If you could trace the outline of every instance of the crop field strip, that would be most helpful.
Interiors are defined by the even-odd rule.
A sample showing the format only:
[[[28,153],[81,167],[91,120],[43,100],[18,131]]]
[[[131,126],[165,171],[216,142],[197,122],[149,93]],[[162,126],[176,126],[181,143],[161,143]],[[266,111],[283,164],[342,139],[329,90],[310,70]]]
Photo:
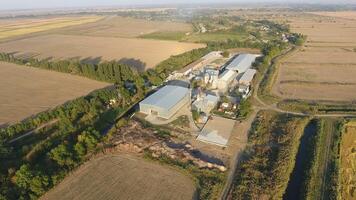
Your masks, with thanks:
[[[320,100],[331,101],[346,101],[351,102],[356,100],[356,94],[352,91],[356,91],[356,81],[354,78],[356,74],[356,53],[354,49],[356,46],[356,41],[354,34],[356,31],[356,21],[342,18],[338,18],[328,17],[311,14],[300,14],[290,18],[291,27],[294,32],[300,32],[308,36],[308,40],[303,48],[286,59],[282,60],[279,64],[278,76],[275,84],[272,90],[273,94],[286,99]]]
[[[56,29],[65,27],[70,26],[80,25],[81,24],[95,22],[101,19],[102,19],[102,17],[96,16],[87,16],[85,17],[77,17],[71,18],[73,17],[63,18],[57,18],[45,20],[35,21],[31,23],[22,23],[14,22],[14,24],[9,24],[1,25],[0,28],[0,39],[3,39],[11,37],[34,33]]]
[[[39,69],[7,63],[0,62],[0,89],[2,92],[0,96],[0,124],[12,123],[18,121],[42,111],[52,108],[74,98],[87,94],[94,90],[108,86],[110,84],[106,83],[100,82],[77,76]]]
[[[1,34],[5,37],[7,35],[21,35],[21,37],[10,38],[13,39],[0,44],[0,51],[10,53],[15,52],[15,56],[24,57],[31,57],[44,59],[82,59],[91,62],[98,62],[111,60],[115,60],[139,68],[150,68],[173,55],[177,55],[193,49],[204,47],[204,44],[188,43],[172,41],[151,40],[136,38],[140,35],[158,31],[175,31],[188,32],[192,31],[192,25],[188,23],[164,21],[153,21],[115,16],[90,16],[80,17],[37,19],[32,23],[27,24],[27,19],[8,21],[0,21],[5,28],[2,34],[0,27],[0,40]],[[27,33],[37,33],[28,38]],[[13,30],[6,30],[7,27],[13,27]]]
[[[80,35],[100,37],[112,37],[135,38],[139,36],[156,32],[176,32],[187,33],[193,31],[192,25],[188,23],[179,22],[146,20],[142,19],[137,19],[125,17],[115,16],[107,16],[100,20],[94,23],[89,23],[55,30],[50,33],[73,35]]]

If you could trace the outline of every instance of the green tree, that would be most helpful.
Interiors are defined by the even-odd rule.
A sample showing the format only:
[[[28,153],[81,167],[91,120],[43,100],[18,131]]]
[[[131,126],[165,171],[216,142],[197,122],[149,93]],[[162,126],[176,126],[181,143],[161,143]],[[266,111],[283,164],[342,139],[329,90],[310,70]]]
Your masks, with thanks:
[[[38,171],[35,171],[31,170],[29,164],[24,164],[26,165],[22,165],[15,175],[15,184],[21,189],[21,193],[29,198],[35,198],[40,196],[45,193],[48,189],[50,185],[50,182],[49,177],[44,175]]]
[[[224,58],[228,58],[230,55],[231,54],[227,51],[224,51],[222,54],[222,55]]]
[[[50,151],[49,156],[52,160],[54,160],[57,164],[61,166],[65,166],[69,168],[71,168],[75,166],[76,162],[75,163],[75,158],[73,152],[68,146],[69,145],[62,144],[58,146]]]
[[[78,141],[75,146],[75,149],[79,156],[82,157],[86,155],[86,154],[94,149],[99,141],[100,137],[100,136],[99,132],[92,128],[88,128],[88,129],[80,134],[77,139]]]

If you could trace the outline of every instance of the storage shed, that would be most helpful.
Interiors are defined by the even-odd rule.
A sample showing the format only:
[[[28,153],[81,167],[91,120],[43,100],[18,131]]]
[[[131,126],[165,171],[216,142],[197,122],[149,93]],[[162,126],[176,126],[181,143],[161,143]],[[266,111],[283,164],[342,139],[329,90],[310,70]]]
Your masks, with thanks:
[[[161,118],[167,119],[171,118],[174,114],[184,106],[190,102],[190,89],[184,87],[172,85],[167,85],[162,88],[139,103],[140,112],[149,115],[154,115]]]
[[[259,58],[259,55],[253,54],[241,54],[236,57],[227,65],[226,69],[231,70],[233,70],[239,73],[243,73],[247,71],[247,69],[251,68],[252,65],[255,61],[258,56]]]
[[[231,70],[226,70],[219,76],[218,83],[218,88],[220,92],[226,92],[231,84],[232,84],[234,80],[236,80],[237,75],[238,75],[235,71]]]
[[[250,85],[257,71],[253,69],[248,69],[242,76],[239,81],[239,85],[240,84],[248,86]]]

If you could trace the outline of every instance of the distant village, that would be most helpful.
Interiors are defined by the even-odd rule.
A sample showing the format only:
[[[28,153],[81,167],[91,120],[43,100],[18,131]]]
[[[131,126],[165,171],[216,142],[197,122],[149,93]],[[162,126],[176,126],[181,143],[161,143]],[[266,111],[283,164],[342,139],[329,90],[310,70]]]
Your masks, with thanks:
[[[227,52],[217,51],[213,51],[203,57],[195,62],[178,71],[173,72],[167,79],[164,86],[160,87],[152,94],[139,103],[140,111],[150,123],[160,125],[169,123],[175,120],[180,116],[185,115],[189,118],[193,127],[191,131],[196,133],[197,140],[226,148],[237,117],[240,103],[248,98],[251,94],[252,82],[257,70],[253,69],[253,64],[260,55],[243,53],[236,54]]]

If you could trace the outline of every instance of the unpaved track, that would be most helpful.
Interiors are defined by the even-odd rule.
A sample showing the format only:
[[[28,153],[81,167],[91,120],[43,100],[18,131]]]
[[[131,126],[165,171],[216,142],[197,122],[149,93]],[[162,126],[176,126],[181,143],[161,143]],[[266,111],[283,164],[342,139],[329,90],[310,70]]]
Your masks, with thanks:
[[[323,157],[324,159],[322,165],[323,167],[321,171],[323,172],[321,188],[321,199],[326,199],[329,197],[325,196],[325,192],[327,188],[326,182],[328,171],[328,165],[330,154],[330,149],[332,145],[332,139],[335,132],[335,125],[333,120],[326,120],[326,126],[324,130],[326,130],[326,133],[323,133],[328,135],[326,137],[325,150],[326,148],[325,153]]]

